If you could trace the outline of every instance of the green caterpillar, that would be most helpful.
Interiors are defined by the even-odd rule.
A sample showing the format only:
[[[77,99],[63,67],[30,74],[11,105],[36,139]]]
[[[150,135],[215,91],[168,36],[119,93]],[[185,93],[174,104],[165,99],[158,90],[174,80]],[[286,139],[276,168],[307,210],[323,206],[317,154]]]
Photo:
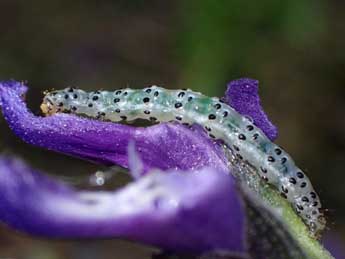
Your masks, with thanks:
[[[234,152],[239,159],[243,159],[256,168],[263,179],[278,189],[281,193],[292,205],[308,226],[311,232],[317,236],[325,227],[325,220],[321,208],[321,203],[308,178],[295,164],[291,157],[283,150],[267,138],[265,134],[248,119],[237,112],[231,107],[215,97],[211,98],[190,90],[169,90],[155,86],[138,90],[128,88],[114,91],[102,91],[88,92],[78,89],[69,88],[62,90],[47,93],[41,107],[44,113],[49,115],[59,112],[67,112],[84,115],[94,118],[117,122],[124,120],[146,119],[155,122],[168,122],[173,120],[187,125],[195,123],[203,126],[211,138],[223,140],[228,147]]]

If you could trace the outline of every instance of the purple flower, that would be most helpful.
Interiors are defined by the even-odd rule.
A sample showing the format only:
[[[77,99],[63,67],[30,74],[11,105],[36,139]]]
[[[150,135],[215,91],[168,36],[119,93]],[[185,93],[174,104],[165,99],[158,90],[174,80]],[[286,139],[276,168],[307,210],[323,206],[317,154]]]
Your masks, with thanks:
[[[169,123],[156,125],[146,128],[137,128],[118,124],[87,119],[72,115],[60,114],[44,118],[35,116],[28,110],[23,98],[28,87],[14,81],[0,83],[0,103],[4,116],[12,130],[27,143],[91,161],[107,165],[117,164],[127,168],[135,168],[135,154],[128,155],[128,144],[133,141],[143,166],[143,173],[131,172],[137,180],[117,191],[79,191],[32,169],[19,160],[4,157],[0,157],[0,220],[14,228],[31,234],[59,238],[90,237],[94,238],[109,237],[120,237],[158,246],[166,250],[196,252],[223,250],[239,253],[245,253],[247,248],[246,219],[242,196],[237,190],[233,177],[228,173],[227,160],[220,145],[209,139],[200,126],[195,125],[190,128],[177,124]],[[257,87],[257,82],[249,79],[241,79],[231,83],[226,98],[240,112],[251,117],[271,139],[276,136],[276,130],[261,110],[256,88],[250,93],[248,87]],[[248,106],[242,102],[251,100],[255,100]],[[160,169],[152,172],[156,168]]]

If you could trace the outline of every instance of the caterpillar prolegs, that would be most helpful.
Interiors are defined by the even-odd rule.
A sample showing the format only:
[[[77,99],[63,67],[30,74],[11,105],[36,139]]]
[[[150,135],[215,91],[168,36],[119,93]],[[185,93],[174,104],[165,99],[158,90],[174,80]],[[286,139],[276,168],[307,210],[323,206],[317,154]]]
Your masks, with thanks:
[[[325,228],[325,220],[321,208],[321,203],[308,178],[295,164],[291,157],[278,146],[270,141],[263,132],[246,117],[238,113],[234,109],[217,98],[205,96],[191,90],[169,90],[155,86],[139,90],[127,88],[113,91],[102,91],[88,92],[78,89],[69,88],[47,93],[41,106],[42,111],[49,115],[59,112],[68,112],[76,114],[80,114],[99,119],[109,120],[115,122],[124,120],[145,119],[157,122],[167,122],[173,120],[186,124],[196,123],[203,126],[211,138],[223,140],[225,144],[233,150],[236,155],[256,168],[262,178],[278,189],[281,193],[292,205],[308,226],[311,232],[316,235]]]

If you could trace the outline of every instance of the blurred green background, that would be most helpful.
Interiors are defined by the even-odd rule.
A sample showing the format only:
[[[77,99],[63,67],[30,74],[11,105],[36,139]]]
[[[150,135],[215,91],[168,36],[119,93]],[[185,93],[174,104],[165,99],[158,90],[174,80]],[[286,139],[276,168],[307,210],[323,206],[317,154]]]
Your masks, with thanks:
[[[261,81],[260,90],[263,106],[273,122],[279,127],[279,143],[290,153],[300,167],[306,170],[328,211],[328,227],[342,237],[345,233],[345,106],[345,2],[338,0],[293,0],[287,1],[265,0],[260,1],[202,0],[164,0],[76,1],[36,0],[30,1],[0,0],[0,79],[27,80],[30,88],[27,99],[32,110],[38,114],[43,91],[52,87],[63,88],[71,85],[86,89],[112,89],[128,86],[138,88],[154,84],[170,88],[189,88],[211,95],[222,96],[228,81],[242,77],[256,78]],[[1,227],[0,232],[0,257],[53,259],[58,258],[149,258],[153,249],[123,241],[112,240],[88,241],[51,241],[32,238]],[[23,144],[8,128],[4,120],[0,117],[0,150],[21,156],[34,166],[55,175],[85,177],[95,172],[98,167],[84,162]]]

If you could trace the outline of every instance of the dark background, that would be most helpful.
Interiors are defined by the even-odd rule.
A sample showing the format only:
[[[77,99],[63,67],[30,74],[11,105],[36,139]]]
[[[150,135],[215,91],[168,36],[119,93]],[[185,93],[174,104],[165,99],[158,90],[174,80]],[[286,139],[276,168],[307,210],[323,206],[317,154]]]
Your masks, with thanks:
[[[30,88],[27,99],[31,109],[38,114],[43,91],[52,87],[63,88],[71,85],[86,89],[112,89],[129,86],[135,88],[156,84],[169,88],[190,88],[208,95],[222,96],[228,81],[242,77],[256,78],[261,81],[260,90],[263,106],[273,122],[280,128],[277,142],[289,152],[301,168],[305,169],[319,193],[325,208],[329,208],[328,227],[340,236],[345,234],[345,57],[345,1],[308,0],[277,1],[273,0],[252,1],[208,0],[173,0],[69,1],[48,1],[38,0],[30,1],[0,0],[0,80],[10,79],[27,80]],[[148,258],[153,249],[127,242],[114,240],[86,241],[53,241],[31,238],[1,226],[0,231],[0,257],[47,259],[64,258]],[[33,166],[62,177],[86,177],[97,170],[97,166],[23,144],[8,128],[4,120],[0,117],[0,150],[21,156]]]

